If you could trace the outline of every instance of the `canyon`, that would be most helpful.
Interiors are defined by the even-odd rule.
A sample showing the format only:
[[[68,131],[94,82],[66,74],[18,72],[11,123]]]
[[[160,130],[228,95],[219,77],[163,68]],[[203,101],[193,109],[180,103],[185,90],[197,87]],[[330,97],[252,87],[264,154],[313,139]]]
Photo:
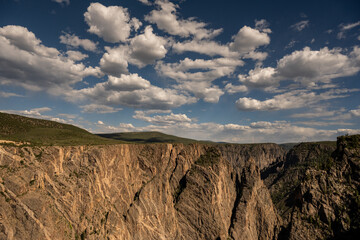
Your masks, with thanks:
[[[300,143],[288,151],[276,144],[206,144],[202,143],[180,144],[122,144],[67,146],[19,146],[6,144],[0,145],[0,239],[225,239],[343,239],[350,238],[360,231],[360,199],[359,195],[360,155],[359,135],[339,137],[337,143]]]

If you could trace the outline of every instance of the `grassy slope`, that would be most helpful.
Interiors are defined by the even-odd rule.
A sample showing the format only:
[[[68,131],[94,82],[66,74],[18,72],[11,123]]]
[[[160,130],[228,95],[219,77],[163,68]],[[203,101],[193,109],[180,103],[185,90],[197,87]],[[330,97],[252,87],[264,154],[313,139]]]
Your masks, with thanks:
[[[12,114],[2,113],[0,111],[0,140],[9,140],[19,142],[28,142],[33,145],[87,145],[110,144],[121,143],[123,142],[104,138],[90,133],[83,129],[68,124],[64,124],[52,121],[39,119],[30,118]]]
[[[98,134],[99,136],[107,138],[120,140],[129,142],[140,143],[185,143],[185,144],[198,142],[200,142],[192,139],[184,138],[183,138],[171,135],[164,134],[159,132],[129,132],[127,133],[122,133],[102,134]],[[201,142],[204,143],[210,143],[208,142]]]

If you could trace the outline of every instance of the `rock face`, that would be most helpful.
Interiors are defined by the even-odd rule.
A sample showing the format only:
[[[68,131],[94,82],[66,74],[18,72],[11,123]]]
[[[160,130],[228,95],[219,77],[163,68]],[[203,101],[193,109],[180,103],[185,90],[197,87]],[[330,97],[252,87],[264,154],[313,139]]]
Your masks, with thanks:
[[[238,145],[204,145],[198,144],[186,145],[176,144],[124,145],[61,147],[22,147],[0,146],[0,239],[227,239],[273,239],[280,229],[280,220],[271,201],[270,194],[260,178],[260,171],[257,165],[258,157],[269,158],[261,167],[282,158],[284,151],[267,151],[271,146],[257,146],[258,150],[252,148],[252,157],[245,148]]]
[[[251,239],[355,239],[360,229],[360,135],[339,138],[337,143],[301,143],[287,152],[276,144],[257,144],[251,145],[217,144],[129,144],[98,146],[40,147],[0,146],[0,239],[192,239]]]
[[[273,201],[277,207],[279,213],[284,221],[283,228],[278,239],[356,239],[360,231],[360,198],[359,194],[360,186],[360,135],[340,137],[336,146],[328,143],[307,143],[301,144],[295,147],[289,152],[285,161],[277,163],[262,172],[266,184],[270,189]]]

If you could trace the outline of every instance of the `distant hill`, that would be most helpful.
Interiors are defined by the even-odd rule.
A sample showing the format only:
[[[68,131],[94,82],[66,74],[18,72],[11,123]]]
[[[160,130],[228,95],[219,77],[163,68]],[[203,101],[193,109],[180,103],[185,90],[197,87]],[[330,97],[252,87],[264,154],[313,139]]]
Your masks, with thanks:
[[[7,140],[19,142],[27,142],[33,145],[91,145],[106,144],[123,143],[112,139],[107,139],[93,134],[83,129],[68,124],[64,124],[53,121],[32,118],[11,114],[4,113],[0,112],[0,140]]]
[[[198,141],[193,139],[183,138],[171,135],[166,134],[159,132],[154,131],[152,132],[124,132],[120,133],[102,134],[96,134],[99,136],[107,138],[119,140],[136,143],[186,143],[184,144],[199,142],[201,141]],[[201,142],[203,143],[211,143],[209,142]]]

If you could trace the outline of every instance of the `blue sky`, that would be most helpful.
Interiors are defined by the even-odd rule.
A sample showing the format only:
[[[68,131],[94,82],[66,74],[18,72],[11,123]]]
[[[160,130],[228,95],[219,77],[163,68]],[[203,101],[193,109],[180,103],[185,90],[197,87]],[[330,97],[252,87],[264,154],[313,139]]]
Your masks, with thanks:
[[[159,131],[180,136],[198,139],[243,143],[262,142],[287,142],[333,140],[339,135],[360,133],[360,1],[254,1],[246,3],[234,0],[214,1],[123,0],[119,1],[30,0],[0,0],[0,111],[53,120],[77,125],[92,132]]]

